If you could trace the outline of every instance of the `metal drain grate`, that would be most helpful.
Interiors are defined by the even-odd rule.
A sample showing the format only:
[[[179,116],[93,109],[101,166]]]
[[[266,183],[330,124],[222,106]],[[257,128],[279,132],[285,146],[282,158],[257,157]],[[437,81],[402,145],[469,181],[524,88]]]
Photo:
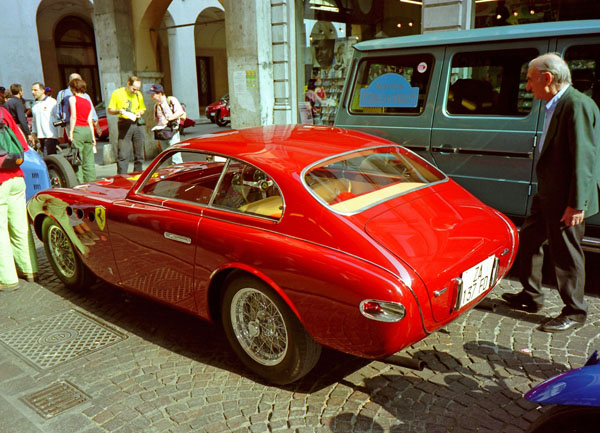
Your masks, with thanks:
[[[43,417],[47,419],[55,416],[90,399],[89,396],[68,381],[53,384],[44,389],[21,398],[26,404],[32,408]]]
[[[125,339],[125,335],[104,325],[80,312],[73,310],[69,310],[25,325],[0,332],[0,341],[16,353],[39,369],[48,369],[64,362],[69,361],[96,351]]]

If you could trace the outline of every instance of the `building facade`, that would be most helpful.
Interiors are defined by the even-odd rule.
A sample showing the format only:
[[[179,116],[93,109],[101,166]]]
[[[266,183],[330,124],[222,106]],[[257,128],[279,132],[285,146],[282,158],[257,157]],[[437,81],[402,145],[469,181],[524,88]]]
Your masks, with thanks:
[[[0,39],[11,54],[0,66],[0,85],[8,88],[11,83],[22,83],[27,98],[30,84],[40,80],[57,91],[67,85],[68,74],[79,72],[88,84],[89,94],[96,103],[108,100],[113,90],[124,85],[129,75],[138,75],[142,80],[144,90],[154,83],[162,83],[168,94],[173,94],[186,104],[189,117],[199,119],[209,103],[229,92],[233,127],[278,123],[296,123],[301,121],[300,110],[304,104],[307,86],[314,83],[325,101],[315,122],[328,124],[332,122],[340,92],[350,66],[353,43],[369,39],[490,26],[569,19],[600,18],[600,2],[593,0],[20,0],[15,8],[15,0],[0,0],[3,10],[12,10]],[[151,155],[156,146],[148,143],[147,154]],[[111,143],[117,140],[111,127]],[[110,149],[104,160],[111,160]]]

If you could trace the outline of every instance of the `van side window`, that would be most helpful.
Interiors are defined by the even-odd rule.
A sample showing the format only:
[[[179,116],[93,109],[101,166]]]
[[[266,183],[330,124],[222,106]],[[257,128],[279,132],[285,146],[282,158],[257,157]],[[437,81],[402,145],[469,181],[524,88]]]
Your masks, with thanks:
[[[573,86],[581,92],[589,96],[600,106],[600,45],[570,46],[565,52],[564,57],[571,71],[572,82]]]
[[[356,83],[354,83],[350,108],[351,113],[370,114],[395,114],[417,115],[423,112],[428,92],[431,72],[433,68],[434,59],[432,55],[424,54],[420,55],[400,56],[391,56],[365,59],[359,64]]]
[[[532,103],[532,94],[526,91],[526,76],[529,61],[538,55],[538,51],[533,49],[512,50],[458,53],[453,57],[450,70],[450,84],[448,92],[446,109],[448,114],[459,115],[490,115],[525,116],[531,111]]]

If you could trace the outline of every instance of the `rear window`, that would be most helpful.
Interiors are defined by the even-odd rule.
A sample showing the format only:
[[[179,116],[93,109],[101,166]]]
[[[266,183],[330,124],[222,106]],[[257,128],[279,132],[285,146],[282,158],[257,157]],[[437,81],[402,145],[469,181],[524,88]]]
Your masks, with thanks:
[[[398,196],[446,179],[445,175],[427,162],[411,152],[397,146],[388,146],[361,150],[337,156],[318,163],[305,170],[303,177],[304,184],[317,199],[335,211],[342,213],[356,213]]]
[[[432,55],[422,54],[418,55],[378,57],[365,59],[359,64],[357,76],[352,95],[350,111],[357,114],[397,114],[415,115],[423,112],[428,93],[431,72],[433,68],[434,59]]]

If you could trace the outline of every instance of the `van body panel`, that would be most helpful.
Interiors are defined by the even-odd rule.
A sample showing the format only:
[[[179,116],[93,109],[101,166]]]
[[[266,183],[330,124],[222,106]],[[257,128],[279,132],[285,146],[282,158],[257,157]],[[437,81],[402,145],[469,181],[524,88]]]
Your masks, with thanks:
[[[600,105],[600,20],[577,20],[436,33],[365,41],[355,44],[354,62],[344,89],[345,97],[336,115],[335,125],[359,130],[386,138],[409,148],[434,164],[485,203],[520,221],[528,214],[533,196],[537,191],[535,168],[541,147],[540,141],[544,123],[544,105],[526,91],[526,70],[529,61],[539,54],[556,51],[560,53],[570,66],[574,87],[590,96]],[[356,95],[360,64],[374,58],[391,58],[409,55],[416,57],[427,54],[434,56],[435,62],[427,90],[426,104],[418,115],[389,108],[386,101],[379,109],[366,109],[352,97]],[[600,214],[586,219],[586,235],[583,244],[586,249],[600,252]],[[391,70],[409,79],[415,75],[392,66]]]
[[[454,61],[463,55],[489,62],[497,61],[501,64],[517,57],[516,52],[523,58],[512,66],[499,66],[506,75],[493,78],[506,88],[506,80],[521,80],[521,86],[525,86],[524,79],[522,69],[527,67],[528,60],[549,50],[548,40],[508,42],[471,45],[456,45],[448,47],[442,75],[446,79],[439,88],[431,137],[431,151],[436,165],[444,172],[487,204],[508,214],[521,216],[526,215],[532,177],[538,120],[542,111],[540,102],[526,98],[528,113],[519,115],[503,115],[506,110],[516,110],[519,98],[523,99],[524,89],[520,90],[521,95],[506,95],[513,99],[497,109],[498,113],[482,114],[486,109],[458,107],[453,114],[448,106],[451,102],[448,96]],[[493,89],[490,93],[490,97],[502,98],[504,92]],[[483,81],[470,78],[462,78],[465,84]],[[484,59],[487,52],[491,59]],[[496,60],[491,57],[505,56]],[[462,72],[464,68],[453,68]],[[510,70],[514,77],[508,77]],[[496,105],[502,105],[500,101],[496,101]]]

